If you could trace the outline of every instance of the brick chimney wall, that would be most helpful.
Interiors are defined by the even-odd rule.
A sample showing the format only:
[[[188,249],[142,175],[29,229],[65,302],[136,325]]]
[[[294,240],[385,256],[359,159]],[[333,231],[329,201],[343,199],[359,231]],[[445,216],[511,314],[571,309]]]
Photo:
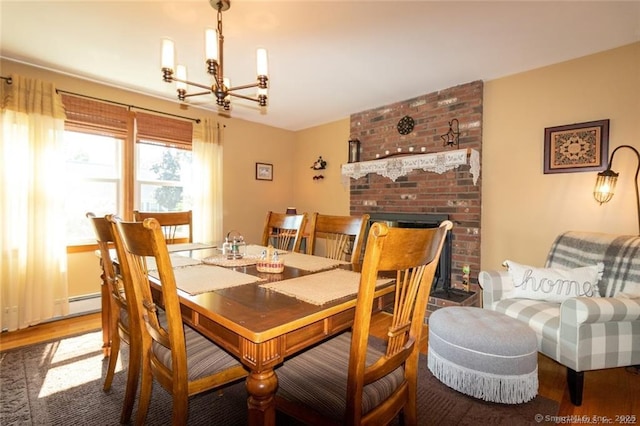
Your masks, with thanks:
[[[469,165],[465,165],[442,174],[417,170],[394,181],[375,174],[370,174],[356,180],[350,179],[350,211],[352,215],[375,212],[426,213],[447,213],[454,224],[451,285],[455,288],[462,288],[462,265],[470,265],[470,283],[472,291],[478,291],[477,277],[480,267],[481,177],[474,186]],[[412,146],[414,154],[425,147],[427,154],[457,149],[443,146],[441,136],[449,130],[449,121],[455,118],[459,121],[460,134],[459,149],[472,148],[482,153],[483,81],[477,81],[350,115],[350,137],[359,139],[361,143],[360,161],[376,160],[376,154],[395,153],[399,148],[406,154]],[[409,135],[401,135],[397,130],[398,120],[407,115],[415,119],[415,127]]]

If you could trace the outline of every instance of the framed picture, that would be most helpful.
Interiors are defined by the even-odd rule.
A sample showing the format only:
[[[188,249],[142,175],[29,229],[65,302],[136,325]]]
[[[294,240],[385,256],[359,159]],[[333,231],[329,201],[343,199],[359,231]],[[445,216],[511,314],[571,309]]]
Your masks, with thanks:
[[[256,163],[255,180],[264,180],[273,181],[273,165],[266,163]]]
[[[608,151],[609,119],[561,126],[545,128],[544,149],[544,174],[595,171],[602,171],[606,169]]]

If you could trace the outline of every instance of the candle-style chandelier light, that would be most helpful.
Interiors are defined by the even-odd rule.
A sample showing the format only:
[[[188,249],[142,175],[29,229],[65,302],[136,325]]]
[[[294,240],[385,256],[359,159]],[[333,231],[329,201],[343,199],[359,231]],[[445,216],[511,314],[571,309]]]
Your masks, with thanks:
[[[183,101],[188,97],[209,94],[215,95],[217,105],[225,110],[230,110],[230,97],[232,96],[256,102],[262,107],[267,107],[268,72],[267,57],[267,50],[261,48],[257,49],[257,79],[256,83],[231,87],[230,81],[224,74],[223,48],[224,40],[222,29],[222,12],[230,9],[230,0],[209,0],[210,5],[217,10],[217,29],[205,29],[205,55],[207,71],[213,78],[213,84],[207,85],[188,81],[186,66],[177,65],[174,76],[175,50],[173,41],[169,39],[162,39],[162,65],[163,81],[170,83],[175,81],[179,100]],[[258,87],[257,95],[254,97],[241,94],[235,92],[246,89]],[[187,93],[187,85],[198,87],[206,90],[205,92]]]

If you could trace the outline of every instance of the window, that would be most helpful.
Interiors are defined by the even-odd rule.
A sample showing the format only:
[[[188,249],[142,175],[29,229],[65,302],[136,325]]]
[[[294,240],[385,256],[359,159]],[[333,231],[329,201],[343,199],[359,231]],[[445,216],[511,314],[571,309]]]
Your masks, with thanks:
[[[122,180],[122,152],[123,140],[111,137],[70,131],[65,131],[64,137],[65,155],[65,166],[63,170],[65,174],[66,194],[65,202],[66,232],[68,244],[79,244],[96,242],[94,232],[85,216],[86,212],[90,211],[98,215],[120,212]]]
[[[64,170],[68,191],[65,201],[66,215],[66,232],[68,245],[95,244],[95,235],[85,215],[89,210],[97,215],[115,213],[127,219],[134,209],[149,211],[171,211],[192,209],[191,163],[192,122],[141,112],[133,112],[126,106],[70,95],[62,94],[67,116],[65,123],[65,147],[66,161]]]
[[[190,172],[192,161],[191,151],[183,149],[148,143],[143,141],[137,143],[136,192],[136,204],[141,211],[173,211],[188,210],[192,208],[191,191],[191,176]]]

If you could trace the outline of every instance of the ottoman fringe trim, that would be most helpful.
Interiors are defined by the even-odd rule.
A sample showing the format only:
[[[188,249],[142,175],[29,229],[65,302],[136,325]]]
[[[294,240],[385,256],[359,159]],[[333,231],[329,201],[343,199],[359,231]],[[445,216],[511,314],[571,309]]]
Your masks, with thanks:
[[[527,402],[534,398],[538,392],[538,367],[533,372],[526,374],[509,376],[499,375],[472,370],[454,363],[441,357],[429,347],[428,352],[428,367],[434,376],[447,386],[467,395],[487,401],[510,404],[515,404]]]

